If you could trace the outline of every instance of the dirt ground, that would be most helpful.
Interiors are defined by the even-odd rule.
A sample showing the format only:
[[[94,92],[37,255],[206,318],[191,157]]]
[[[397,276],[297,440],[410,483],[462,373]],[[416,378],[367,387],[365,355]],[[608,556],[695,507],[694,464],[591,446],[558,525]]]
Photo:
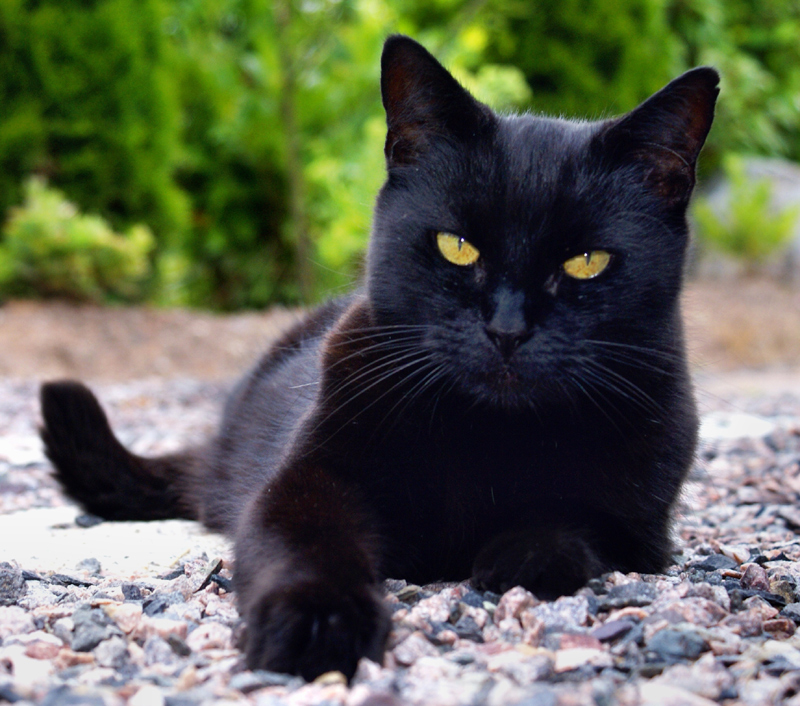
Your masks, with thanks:
[[[57,302],[11,301],[0,306],[0,377],[41,380],[68,377],[108,382],[145,378],[192,378],[204,380],[226,380],[237,376],[251,365],[277,335],[301,314],[281,308],[224,316],[188,310],[162,310],[144,307],[106,308]],[[800,371],[800,290],[785,289],[766,279],[738,281],[690,282],[685,294],[684,308],[691,363],[699,374],[712,374],[744,369]]]

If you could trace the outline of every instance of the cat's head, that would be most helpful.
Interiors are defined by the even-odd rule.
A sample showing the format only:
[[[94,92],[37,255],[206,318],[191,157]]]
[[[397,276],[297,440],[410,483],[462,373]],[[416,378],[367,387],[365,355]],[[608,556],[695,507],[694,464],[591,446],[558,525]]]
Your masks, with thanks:
[[[580,122],[526,115],[501,117],[473,98],[423,47],[407,37],[394,36],[385,43],[381,84],[388,127],[385,149],[388,177],[377,199],[367,270],[367,288],[377,324],[396,327],[397,336],[413,337],[422,362],[419,374],[447,382],[462,393],[505,407],[527,407],[560,390],[589,391],[603,386],[599,379],[645,359],[654,371],[666,356],[683,356],[677,305],[688,235],[685,214],[694,183],[696,161],[711,125],[719,77],[712,68],[699,68],[682,75],[624,117],[594,122]]]

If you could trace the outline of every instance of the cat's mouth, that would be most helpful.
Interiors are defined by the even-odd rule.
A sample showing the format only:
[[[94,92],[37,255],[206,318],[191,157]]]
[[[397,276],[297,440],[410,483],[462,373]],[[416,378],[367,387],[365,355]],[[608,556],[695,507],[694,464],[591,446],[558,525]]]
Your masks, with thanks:
[[[508,410],[520,410],[530,408],[532,404],[532,392],[536,386],[535,381],[527,376],[523,377],[515,366],[510,363],[505,363],[492,370],[482,370],[479,377],[478,385],[471,386],[474,392],[478,391],[483,398],[493,406]]]
[[[499,372],[495,381],[495,385],[497,392],[498,401],[503,408],[512,409],[517,409],[530,406],[530,393],[536,384],[531,380],[523,380],[513,366],[505,364]]]
[[[520,384],[520,377],[514,369],[510,365],[506,363],[499,372],[497,379],[497,383],[499,388],[504,389],[515,390]]]

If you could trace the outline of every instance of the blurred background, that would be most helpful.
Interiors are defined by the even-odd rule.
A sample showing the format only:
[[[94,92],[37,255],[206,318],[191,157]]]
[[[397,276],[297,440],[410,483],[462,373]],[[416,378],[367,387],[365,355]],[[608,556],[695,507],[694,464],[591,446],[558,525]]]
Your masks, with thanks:
[[[727,309],[730,282],[777,317],[779,361],[791,364],[800,347],[800,4],[795,0],[386,0],[4,0],[0,5],[0,301],[38,299],[106,304],[136,303],[229,312],[309,303],[353,283],[369,231],[373,199],[383,179],[384,120],[379,93],[379,60],[383,39],[392,32],[408,33],[426,45],[477,97],[500,110],[599,118],[627,111],[687,68],[708,63],[722,72],[722,94],[714,127],[700,163],[701,187],[691,214],[696,243],[690,272],[698,283],[687,307],[697,327],[712,327],[718,323],[707,311]],[[31,317],[31,309],[6,310],[6,327]],[[759,361],[741,352],[743,364],[759,365]],[[744,324],[733,322],[731,335],[741,335]],[[60,314],[42,332],[53,334]],[[756,322],[752,337],[763,335]]]

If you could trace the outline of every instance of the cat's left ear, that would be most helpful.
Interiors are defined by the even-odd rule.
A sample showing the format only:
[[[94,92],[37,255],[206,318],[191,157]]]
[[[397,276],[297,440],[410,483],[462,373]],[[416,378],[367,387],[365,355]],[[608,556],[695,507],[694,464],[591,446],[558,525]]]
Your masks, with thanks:
[[[474,99],[438,61],[420,44],[406,36],[393,35],[385,43],[381,61],[381,91],[387,118],[386,158],[388,167],[414,163],[437,139],[468,140],[494,125],[494,118],[489,108]]]
[[[604,150],[616,160],[640,163],[644,168],[644,180],[671,205],[685,205],[688,201],[695,183],[695,169],[698,156],[709,132],[713,120],[715,104],[719,91],[719,74],[713,68],[701,67],[687,72],[670,83],[631,112],[612,122],[600,136]]]

